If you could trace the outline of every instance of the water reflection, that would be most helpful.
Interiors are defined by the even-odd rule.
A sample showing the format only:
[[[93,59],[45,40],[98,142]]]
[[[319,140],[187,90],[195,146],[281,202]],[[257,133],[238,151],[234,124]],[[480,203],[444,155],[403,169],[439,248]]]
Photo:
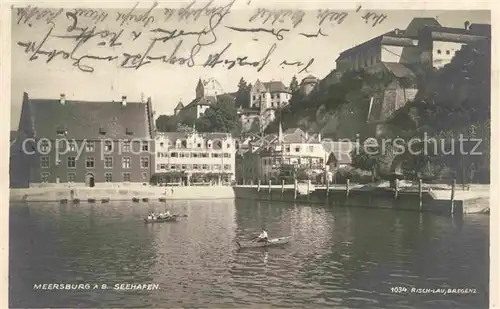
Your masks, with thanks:
[[[453,217],[381,210],[294,205],[282,203],[212,200],[141,204],[72,205],[12,204],[10,211],[10,274],[10,301],[12,307],[69,307],[73,306],[102,307],[198,307],[202,304],[218,307],[276,306],[281,307],[394,308],[487,308],[489,218],[484,216]],[[156,283],[161,287],[156,291],[135,291],[33,292],[32,284],[53,281],[67,283],[83,282],[128,283]],[[474,287],[481,293],[467,296],[399,295],[390,292],[390,286],[430,287]],[[293,235],[293,242],[282,247],[236,250],[235,240],[246,240],[257,235],[262,227],[266,228],[270,237]],[[144,224],[142,218],[148,211],[162,211],[166,209],[189,216],[176,223]]]

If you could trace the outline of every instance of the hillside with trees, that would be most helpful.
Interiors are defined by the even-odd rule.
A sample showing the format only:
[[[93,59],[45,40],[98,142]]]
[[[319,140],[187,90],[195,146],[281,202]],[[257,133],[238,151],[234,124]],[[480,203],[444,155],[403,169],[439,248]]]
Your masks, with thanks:
[[[475,151],[481,151],[485,154],[481,156],[467,156],[443,154],[441,144],[436,154],[411,155],[399,156],[391,145],[387,145],[384,153],[380,155],[369,155],[362,151],[353,154],[353,167],[372,172],[376,177],[393,178],[395,170],[402,173],[408,178],[417,177],[432,179],[441,177],[450,178],[470,178],[470,170],[475,168],[477,181],[485,182],[489,180],[490,126],[491,56],[490,41],[485,41],[463,46],[454,57],[451,62],[439,70],[415,66],[410,67],[415,74],[415,78],[398,78],[393,75],[381,73],[371,74],[365,71],[348,72],[343,75],[339,83],[332,85],[326,89],[321,89],[304,98],[297,90],[293,94],[289,106],[281,111],[275,122],[265,130],[270,133],[276,133],[280,121],[285,129],[297,126],[310,132],[320,132],[323,136],[335,139],[346,138],[354,140],[358,137],[362,141],[367,138],[375,136],[375,126],[367,124],[367,120],[370,98],[382,99],[384,90],[390,83],[396,82],[403,87],[419,89],[415,99],[396,111],[384,126],[384,133],[378,139],[401,138],[406,141],[415,138],[435,138],[443,141],[446,152],[452,148],[452,139],[455,139],[455,153],[459,152],[457,142],[461,134],[466,138],[477,138],[482,140],[480,147]],[[467,142],[465,148],[471,151],[474,145]],[[413,148],[423,147],[422,143]]]
[[[402,83],[410,83],[406,80],[399,79],[388,73],[371,74],[365,71],[349,71],[344,74],[339,82],[319,91],[312,92],[309,96],[305,97],[298,91],[293,92],[290,104],[279,113],[276,119],[265,131],[275,133],[280,122],[284,128],[297,127],[310,132],[320,132],[323,136],[336,139],[345,138],[356,139],[358,133],[362,136],[368,134],[366,122],[368,114],[370,97],[381,99],[384,91],[388,84],[396,80]]]
[[[400,137],[407,141],[411,139],[428,140],[435,139],[438,143],[438,150],[434,153],[434,146],[430,142],[426,147],[432,151],[418,155],[412,155],[407,152],[399,157],[389,145],[384,154],[377,156],[370,156],[365,153],[359,154],[354,163],[355,166],[367,170],[373,170],[375,166],[379,176],[384,177],[394,172],[395,165],[399,165],[404,174],[431,180],[439,178],[449,179],[454,178],[464,182],[474,181],[489,182],[490,142],[490,130],[491,52],[489,40],[465,46],[457,53],[450,63],[438,70],[427,72],[418,78],[425,83],[419,83],[419,92],[416,98],[397,111],[387,124],[387,129],[381,138],[393,138]],[[473,138],[482,140],[475,151],[483,155],[467,155],[476,145],[475,141],[465,142],[463,149],[465,156],[460,152],[459,138],[466,139]],[[424,150],[425,145],[421,143],[413,148]]]

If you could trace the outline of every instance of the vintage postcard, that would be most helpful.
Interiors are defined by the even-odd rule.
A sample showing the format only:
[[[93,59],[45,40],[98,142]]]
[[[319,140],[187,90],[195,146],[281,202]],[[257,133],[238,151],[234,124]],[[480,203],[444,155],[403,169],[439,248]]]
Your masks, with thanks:
[[[114,3],[20,3],[4,8],[2,44],[9,44],[2,54],[2,74],[9,82],[6,103],[10,107],[9,187],[8,217],[8,304],[9,308],[184,308],[191,307],[230,308],[493,308],[490,239],[491,172],[493,79],[492,74],[492,8],[486,4],[357,3],[232,0],[185,0],[173,2]]]

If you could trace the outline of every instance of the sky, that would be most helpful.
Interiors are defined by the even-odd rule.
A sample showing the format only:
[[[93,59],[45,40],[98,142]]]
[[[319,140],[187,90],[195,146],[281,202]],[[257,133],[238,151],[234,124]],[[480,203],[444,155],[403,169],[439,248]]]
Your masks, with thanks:
[[[335,68],[335,60],[342,51],[396,28],[405,29],[413,17],[434,17],[444,26],[461,28],[466,20],[472,23],[490,23],[489,11],[373,11],[361,7],[358,12],[355,5],[349,10],[330,8],[332,12],[345,13],[342,22],[327,19],[320,25],[317,17],[319,9],[326,9],[324,4],[310,2],[301,23],[294,27],[293,20],[286,16],[272,25],[271,19],[264,23],[262,18],[249,21],[259,7],[250,1],[214,10],[214,8],[228,5],[228,1],[217,1],[204,10],[198,19],[185,14],[190,10],[178,10],[187,6],[189,2],[178,2],[170,5],[168,10],[156,8],[147,16],[147,10],[135,9],[132,13],[138,15],[137,20],[126,22],[122,19],[132,8],[99,10],[100,17],[108,14],[105,20],[93,20],[82,13],[75,23],[71,8],[66,8],[49,23],[43,18],[37,20],[35,14],[30,20],[26,20],[27,15],[18,16],[16,11],[12,14],[11,119],[11,129],[16,130],[18,125],[23,92],[27,92],[31,98],[58,98],[63,92],[68,100],[103,101],[119,101],[124,94],[129,101],[140,101],[142,97],[151,97],[156,115],[171,114],[179,101],[187,104],[194,99],[196,85],[199,78],[215,78],[226,92],[234,92],[241,77],[254,84],[258,78],[262,81],[281,80],[287,85],[295,74],[299,80],[310,74],[321,79]],[[145,53],[154,38],[164,37],[176,29],[177,37],[165,42],[157,41],[147,55],[154,57],[172,54],[177,44],[181,44],[176,55],[187,58],[198,40],[196,35],[179,35],[188,32],[198,32],[209,28],[211,15],[213,31],[200,37],[199,41],[204,45],[193,58],[193,66],[164,63],[154,60],[138,69],[119,67],[127,57],[122,54],[139,55],[138,59]],[[255,67],[236,65],[229,70],[230,63],[211,68],[203,66],[210,54],[220,53],[229,45],[220,58],[230,60],[246,56],[248,62],[267,60],[266,64],[259,73]],[[95,27],[96,31],[124,32],[114,43],[122,45],[110,46],[111,34],[104,38],[97,36],[84,41],[76,38],[61,38],[55,36],[72,36],[83,32],[77,28]],[[79,44],[73,55],[74,60],[64,59],[61,52],[47,63],[48,55],[39,54],[37,59],[29,60],[39,46],[39,51],[70,52]],[[240,32],[233,28],[246,29],[257,28],[281,30],[282,39],[268,32]],[[362,17],[368,13],[374,13],[385,17],[381,23],[373,25],[374,18],[368,24]],[[119,57],[113,61],[82,59],[79,67],[72,65],[83,56]],[[309,39],[299,33],[316,34],[320,28],[323,35]],[[208,2],[192,4],[192,9],[203,8]],[[288,63],[303,62],[301,66],[289,65],[280,65],[285,59]],[[313,59],[306,72],[298,73]],[[223,12],[222,18],[209,12]],[[130,58],[126,65],[134,66]],[[47,39],[42,41],[53,27]],[[271,49],[270,57],[264,58]],[[91,68],[94,72],[83,72]],[[154,7],[150,4],[144,7]]]

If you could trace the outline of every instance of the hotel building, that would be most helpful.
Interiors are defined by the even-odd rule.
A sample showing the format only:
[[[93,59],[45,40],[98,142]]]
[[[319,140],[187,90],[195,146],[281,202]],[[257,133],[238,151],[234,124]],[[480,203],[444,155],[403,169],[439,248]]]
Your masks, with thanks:
[[[231,135],[227,133],[173,132],[157,132],[154,139],[155,143],[154,176],[154,181],[160,184],[175,185],[184,185],[218,183],[231,183],[235,178],[235,153],[236,151],[235,142]]]

